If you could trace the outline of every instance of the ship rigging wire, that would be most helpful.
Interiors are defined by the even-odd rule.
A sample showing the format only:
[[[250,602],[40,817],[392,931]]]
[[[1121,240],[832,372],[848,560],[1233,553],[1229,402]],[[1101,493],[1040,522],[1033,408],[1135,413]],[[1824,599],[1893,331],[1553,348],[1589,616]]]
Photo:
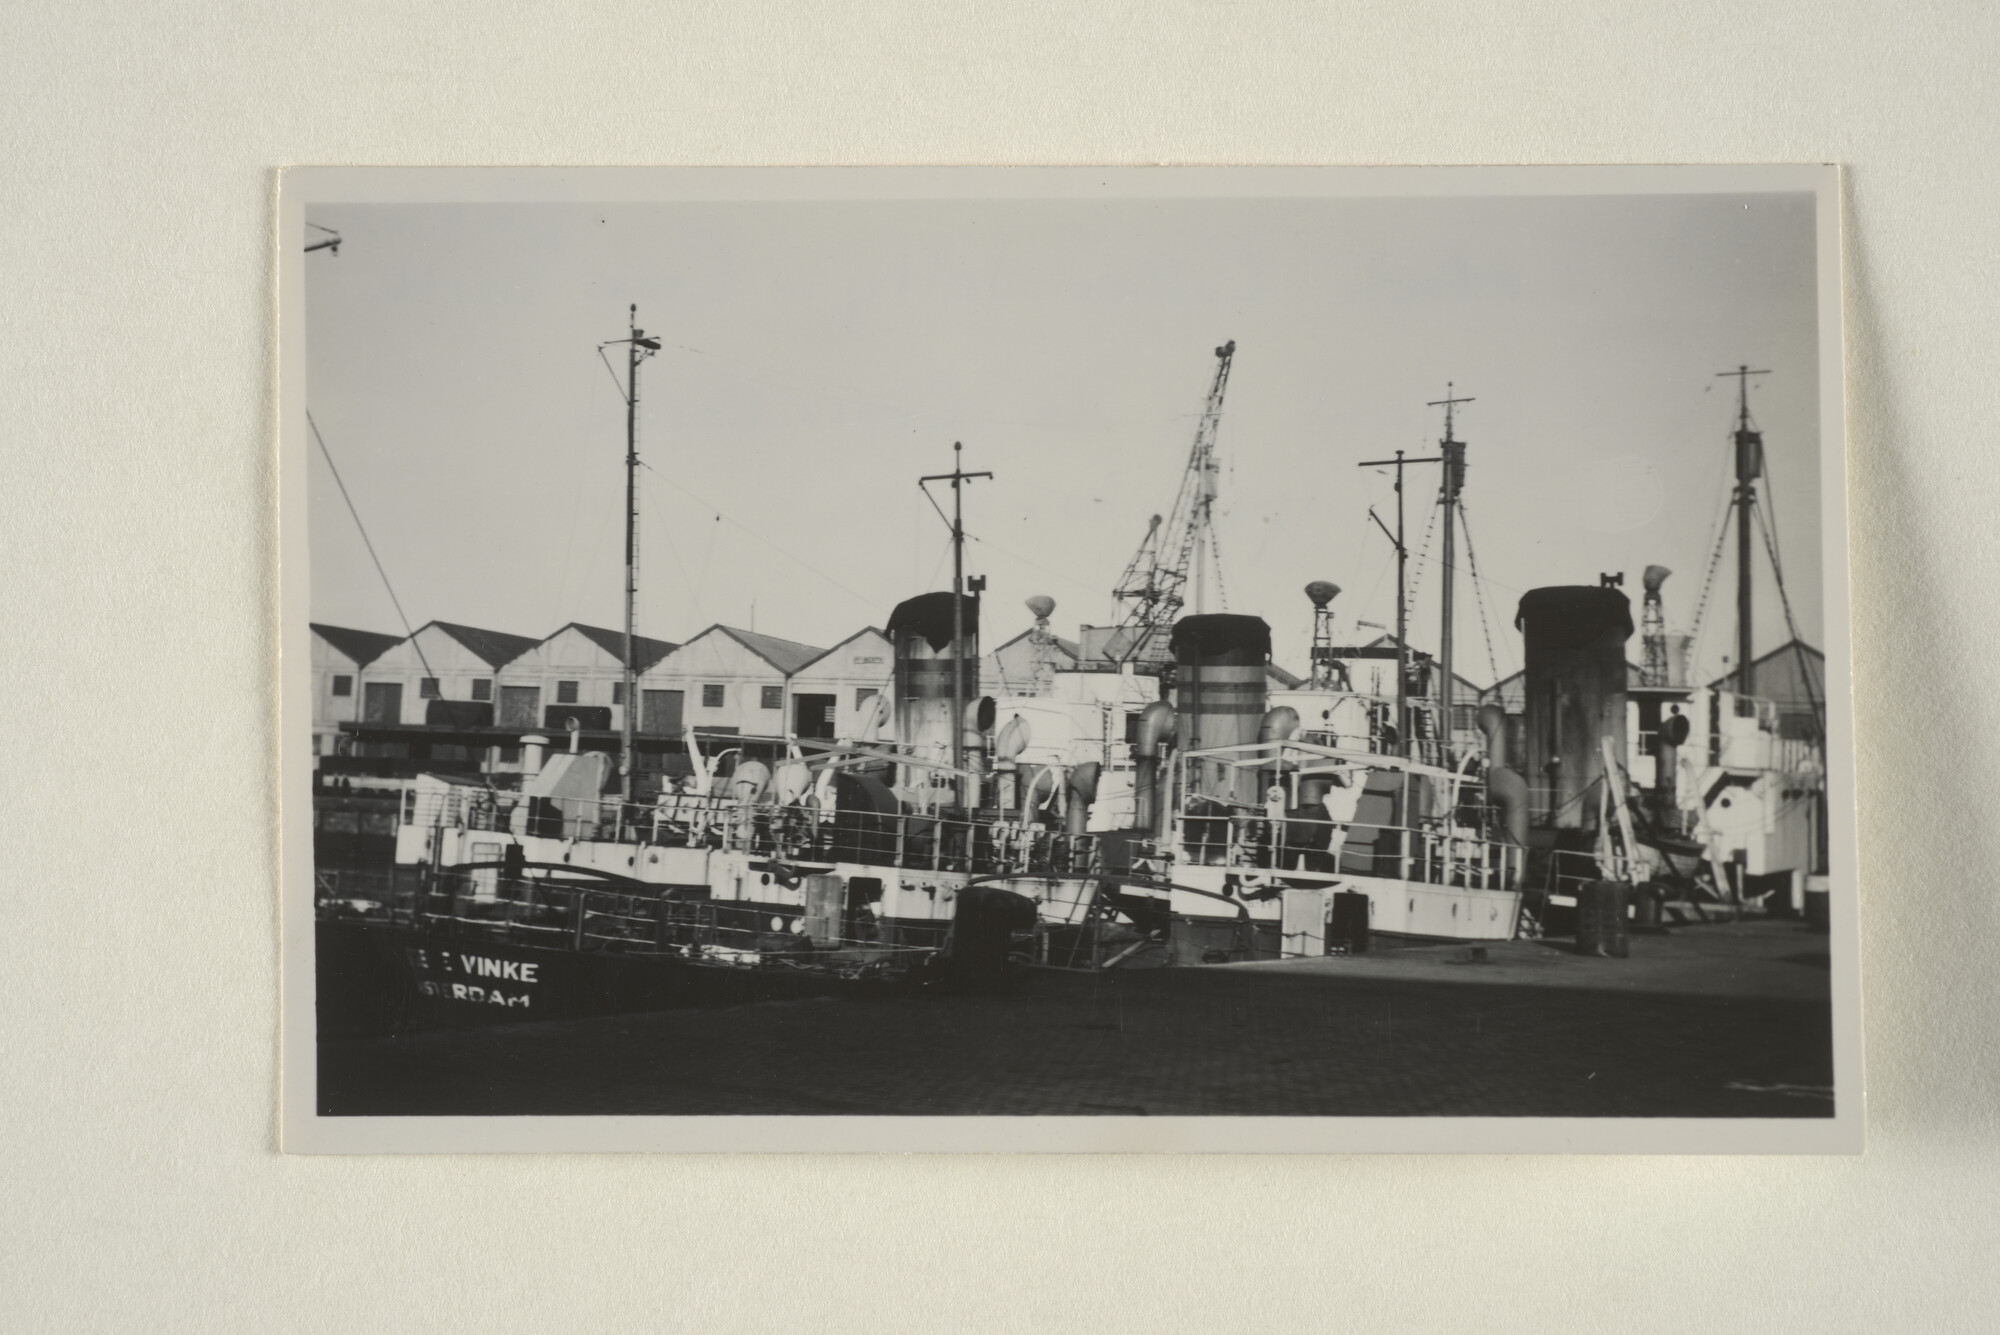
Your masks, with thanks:
[[[630,405],[629,395],[625,387],[618,379],[615,371],[605,354],[604,345],[600,345],[596,350],[608,373],[612,378],[622,402]]]
[[[574,555],[583,487],[584,471],[573,469],[572,507],[568,524],[564,555],[555,603],[549,624],[562,624],[569,619],[562,614],[569,605],[570,581],[574,566]]]
[[[963,404],[933,407],[910,399],[891,400],[854,392],[850,387],[811,379],[774,364],[730,352],[721,353],[681,343],[664,343],[664,348],[694,355],[719,372],[753,385],[762,396],[771,394],[774,384],[788,390],[793,401],[807,401],[811,398],[841,400],[876,420],[909,426],[912,431],[929,430],[942,423],[986,425],[1011,432],[1075,431],[1074,418],[1012,418],[968,410]],[[1135,414],[1116,418],[1119,424],[1136,427],[1198,419],[1198,413]]]
[[[1698,668],[1706,621],[1705,615],[1720,567],[1729,532],[1728,515],[1734,504],[1733,500],[1726,499],[1713,533],[1703,582],[1690,628],[1690,657],[1697,675],[1707,675]]]
[[[1095,586],[1087,583],[1070,573],[1047,566],[998,544],[968,529],[965,534],[966,538],[1040,572],[1068,582],[1075,588],[1096,594],[1101,591]]]
[[[426,678],[437,679],[437,674],[428,663],[420,642],[416,641],[414,631],[368,533],[311,412],[308,408],[305,413],[309,426],[344,501],[406,632],[406,636],[416,652]]]
[[[1488,652],[1493,684],[1496,688],[1502,679],[1487,611],[1483,580],[1479,576],[1469,520],[1461,494],[1458,503],[1458,517],[1465,537],[1468,572],[1473,588],[1481,626]]]
[[[733,516],[664,474],[658,474],[669,485],[694,500],[719,519],[733,525],[777,553],[872,608],[876,606],[876,601],[860,593],[826,573],[823,569],[797,556]]]
[[[642,498],[651,505],[652,511],[689,599],[696,621],[707,621],[697,586],[692,579],[687,563],[683,559],[673,538],[673,526],[665,514],[664,503],[660,499],[656,490],[642,491]],[[650,466],[645,466],[650,473]]]
[[[1438,514],[1442,508],[1441,500],[1433,503],[1419,547],[1413,558],[1413,563],[1416,568],[1411,577],[1410,585],[1405,595],[1407,605],[1412,608],[1417,605],[1425,566],[1429,560],[1428,553]]]
[[[1825,721],[1823,704],[1812,683],[1810,664],[1805,655],[1805,644],[1793,614],[1780,556],[1781,547],[1775,510],[1776,485],[1767,456],[1763,462],[1767,484],[1765,494],[1757,508],[1760,531],[1764,531],[1766,544],[1788,628],[1820,743],[1825,741]]]
[[[1794,651],[1799,660],[1801,682],[1807,694],[1815,729],[1820,735],[1816,740],[1824,740],[1824,727],[1819,696],[1811,681],[1810,665],[1804,655],[1804,644],[1795,621],[1779,559],[1775,536],[1775,521],[1767,522],[1763,505],[1755,505],[1753,511],[1776,577],[1780,599]]]

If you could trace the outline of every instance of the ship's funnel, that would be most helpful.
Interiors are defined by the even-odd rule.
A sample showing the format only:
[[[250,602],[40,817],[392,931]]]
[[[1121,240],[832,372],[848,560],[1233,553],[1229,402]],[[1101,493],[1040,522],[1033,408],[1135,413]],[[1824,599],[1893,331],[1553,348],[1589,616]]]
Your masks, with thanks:
[[[1524,634],[1526,740],[1525,777],[1548,793],[1550,821],[1558,828],[1586,828],[1595,822],[1595,804],[1585,799],[1594,785],[1604,778],[1600,739],[1609,738],[1614,757],[1626,754],[1627,643],[1634,631],[1628,598],[1614,587],[1560,586],[1531,590],[1522,597],[1515,624]]]
[[[1269,625],[1257,616],[1212,613],[1182,618],[1175,626],[1171,643],[1176,660],[1176,711],[1183,720],[1182,733],[1187,750],[1254,744],[1266,709],[1271,641]],[[1189,767],[1189,777],[1194,792],[1252,807],[1262,803],[1257,771],[1207,759]]]
[[[929,761],[949,758],[955,730],[961,723],[953,717],[953,673],[956,666],[963,698],[971,705],[979,700],[978,596],[966,595],[957,600],[965,645],[962,663],[954,655],[954,595],[946,591],[917,596],[896,606],[885,629],[894,649],[894,723],[897,741],[905,751]],[[930,783],[928,770],[904,776],[903,784]]]

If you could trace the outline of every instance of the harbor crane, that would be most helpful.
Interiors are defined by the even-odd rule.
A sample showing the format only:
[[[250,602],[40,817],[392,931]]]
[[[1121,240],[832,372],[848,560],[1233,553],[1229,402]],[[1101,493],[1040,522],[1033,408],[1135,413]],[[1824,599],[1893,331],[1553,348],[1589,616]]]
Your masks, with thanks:
[[[1215,349],[1217,365],[1174,505],[1167,519],[1154,514],[1145,535],[1113,590],[1121,615],[1106,652],[1119,663],[1162,660],[1173,623],[1187,602],[1186,586],[1193,577],[1195,613],[1206,611],[1206,567],[1213,561],[1218,589],[1221,581],[1220,555],[1213,536],[1212,517],[1218,478],[1216,439],[1236,343],[1232,340]]]

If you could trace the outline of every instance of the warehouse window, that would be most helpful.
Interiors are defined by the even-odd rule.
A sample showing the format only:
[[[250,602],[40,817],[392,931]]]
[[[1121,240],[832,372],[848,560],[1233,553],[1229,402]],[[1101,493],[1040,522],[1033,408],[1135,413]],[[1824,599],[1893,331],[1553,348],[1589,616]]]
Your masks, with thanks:
[[[763,709],[781,709],[783,702],[783,687],[767,685],[761,687],[760,704]]]
[[[873,702],[879,694],[878,688],[857,688],[855,695],[855,707],[857,711],[865,708]]]
[[[725,687],[721,684],[704,684],[702,688],[702,707],[707,708],[723,708],[725,703]]]
[[[613,682],[612,691],[612,705],[621,705],[625,703],[624,688],[624,682]]]
[[[471,684],[471,699],[475,701],[491,701],[493,697],[493,684],[491,679],[475,679]]]
[[[353,680],[352,675],[335,675],[332,679],[332,695],[338,697],[352,696]]]
[[[573,681],[558,681],[557,686],[557,704],[574,704],[578,702],[578,694],[579,682]]]
[[[421,677],[420,682],[420,697],[426,699],[436,699],[441,698],[439,679],[435,677]]]

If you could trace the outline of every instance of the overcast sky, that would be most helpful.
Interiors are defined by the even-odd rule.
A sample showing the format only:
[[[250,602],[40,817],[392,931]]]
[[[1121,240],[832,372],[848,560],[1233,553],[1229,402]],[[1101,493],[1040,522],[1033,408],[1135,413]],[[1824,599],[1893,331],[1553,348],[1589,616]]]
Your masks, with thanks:
[[[1477,399],[1457,419],[1470,459],[1465,500],[1500,673],[1521,664],[1512,611],[1522,590],[1624,570],[1636,606],[1642,568],[1666,564],[1668,621],[1688,627],[1726,490],[1736,385],[1714,374],[1745,362],[1774,373],[1751,384],[1792,603],[1806,639],[1820,642],[1816,260],[1810,195],[1066,202],[311,205],[306,218],[343,234],[341,251],[307,256],[307,400],[413,625],[436,617],[537,637],[570,620],[620,626],[625,407],[596,345],[625,335],[627,303],[665,349],[640,370],[642,511],[639,631],[677,641],[718,620],[828,647],[913,593],[949,586],[948,534],[914,480],[949,468],[956,439],[969,467],[997,474],[967,491],[968,572],[989,575],[988,645],[1028,625],[1027,595],[1053,595],[1059,632],[1112,618],[1109,592],[1154,513],[1170,508],[1222,341],[1239,343],[1219,438],[1223,472],[1218,524],[1228,608],[1271,621],[1279,662],[1303,670],[1310,627],[1307,580],[1335,580],[1342,638],[1394,621],[1393,552],[1366,512],[1394,519],[1389,477],[1354,465],[1398,450],[1435,455],[1445,384]],[[401,626],[324,464],[313,458],[310,497],[313,620],[400,634]],[[1704,672],[1732,653],[1733,540],[1701,637]],[[1462,674],[1492,680],[1478,600],[1462,582],[1457,630]],[[1413,643],[1436,646],[1438,537],[1433,533],[1413,615]],[[1436,466],[1412,470],[1409,545],[1419,548],[1439,485]],[[1769,571],[1760,574],[1758,652],[1787,638]]]

